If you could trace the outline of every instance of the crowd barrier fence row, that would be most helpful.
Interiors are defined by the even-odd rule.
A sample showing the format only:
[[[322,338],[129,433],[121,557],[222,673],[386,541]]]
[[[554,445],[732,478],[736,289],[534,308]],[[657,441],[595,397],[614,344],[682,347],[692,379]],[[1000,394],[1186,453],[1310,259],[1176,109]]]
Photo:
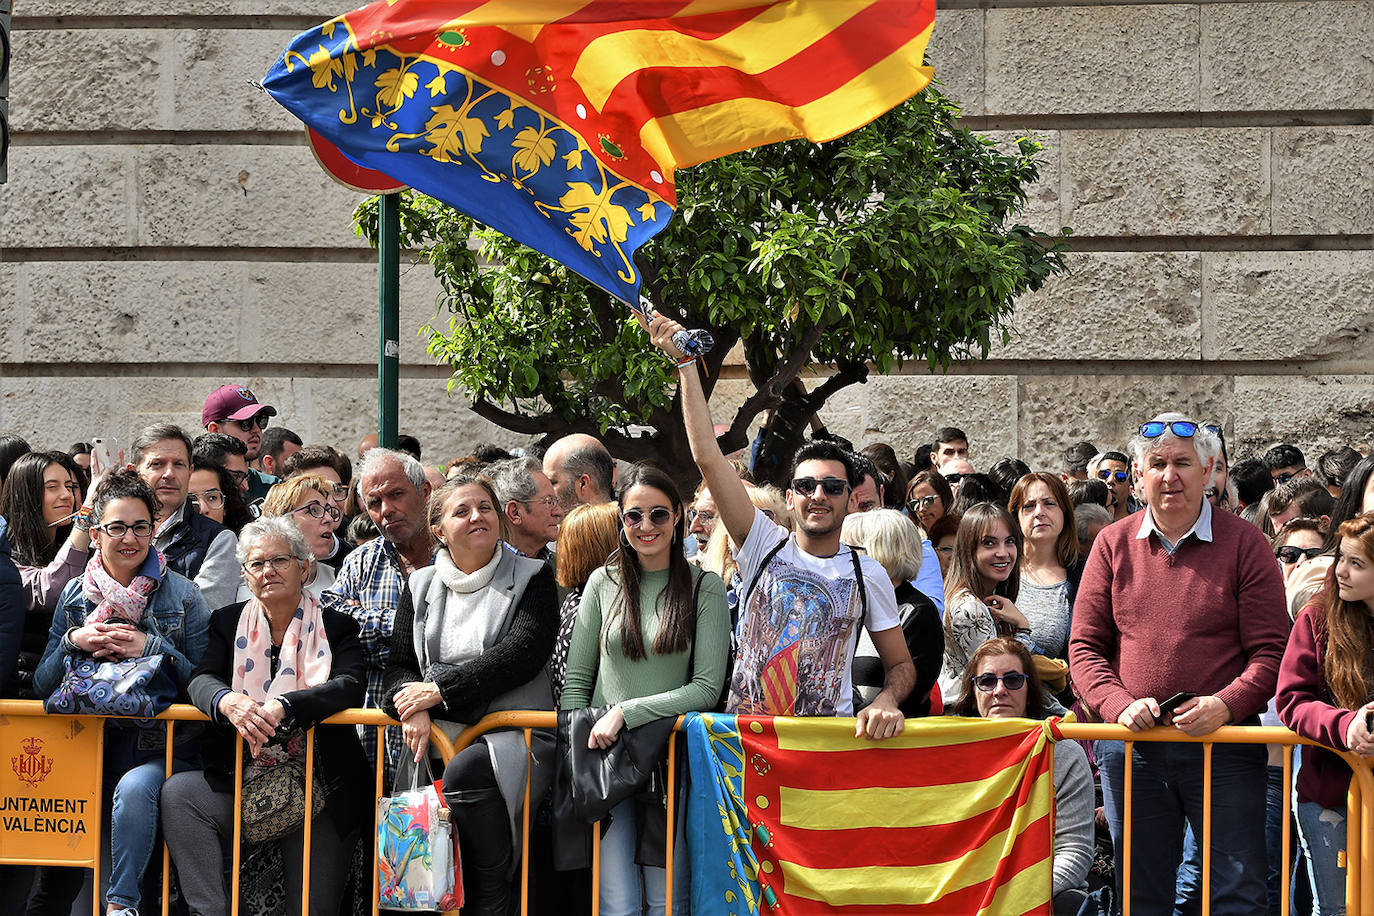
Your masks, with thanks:
[[[1212,749],[1218,744],[1279,745],[1282,749],[1284,782],[1282,839],[1283,867],[1282,916],[1290,916],[1291,881],[1293,853],[1292,820],[1293,750],[1299,744],[1317,744],[1281,727],[1224,727],[1204,737],[1191,737],[1169,726],[1136,733],[1118,725],[1063,722],[1058,727],[1064,739],[1124,741],[1125,760],[1129,761],[1136,742],[1202,743],[1203,747],[1204,783],[1204,813],[1201,843],[1201,903],[1203,916],[1210,914],[1211,810]],[[1347,803],[1346,877],[1348,912],[1374,913],[1374,844],[1361,841],[1374,824],[1374,778],[1369,761],[1350,753],[1337,751],[1353,772]],[[491,730],[521,729],[528,749],[535,729],[556,728],[556,713],[545,711],[511,711],[491,714],[463,731],[451,742],[437,726],[431,728],[431,742],[445,761]],[[323,724],[367,726],[376,732],[375,800],[386,794],[383,778],[384,730],[399,724],[377,709],[348,709],[325,720]],[[1125,767],[1123,845],[1116,867],[1122,871],[1123,916],[1131,916],[1130,868],[1132,855],[1132,768]],[[231,916],[239,916],[239,885],[243,741],[237,743],[231,879]],[[676,746],[679,734],[676,730],[669,739],[666,791],[668,800],[665,862],[673,862],[675,835]],[[157,717],[167,723],[165,771],[172,774],[175,724],[185,721],[210,721],[201,711],[191,705],[175,705]],[[527,773],[521,836],[521,916],[529,913],[530,778]],[[40,701],[0,700],[0,717],[19,718],[48,717]],[[306,818],[303,833],[304,852],[300,893],[303,913],[309,913],[311,824]],[[85,865],[100,874],[100,842],[95,842],[95,860],[81,863],[8,855],[2,858],[5,863],[40,865]],[[600,873],[600,830],[592,830],[592,915],[597,916]],[[305,811],[312,809],[314,745],[312,728],[305,743]],[[161,852],[162,884],[161,914],[169,914],[170,856],[164,843]],[[376,807],[373,803],[372,913],[377,916]],[[672,916],[674,870],[667,868],[665,894],[668,916]],[[93,916],[103,913],[101,893],[93,893]],[[94,769],[97,787],[102,776],[98,759]],[[910,720],[908,727],[919,727],[919,720]],[[103,811],[94,812],[99,826]]]

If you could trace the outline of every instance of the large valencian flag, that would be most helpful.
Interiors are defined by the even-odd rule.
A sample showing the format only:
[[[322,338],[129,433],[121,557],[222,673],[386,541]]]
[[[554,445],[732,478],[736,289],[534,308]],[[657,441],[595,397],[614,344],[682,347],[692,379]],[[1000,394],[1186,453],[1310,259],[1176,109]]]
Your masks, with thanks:
[[[407,0],[381,0],[296,36],[262,84],[281,104],[362,166],[383,172],[560,261],[619,298],[634,304],[640,283],[633,252],[666,226],[675,206],[674,170],[766,143],[801,137],[823,142],[858,128],[924,88],[933,75],[922,59],[934,20],[934,0]]]
[[[1052,910],[1053,822],[1052,724],[1015,720],[936,718],[910,723],[903,735],[881,742],[853,738],[853,719],[740,717],[691,713],[687,723],[691,779],[687,828],[691,865],[692,912],[737,916],[759,913],[798,916],[806,914],[1050,914]]]

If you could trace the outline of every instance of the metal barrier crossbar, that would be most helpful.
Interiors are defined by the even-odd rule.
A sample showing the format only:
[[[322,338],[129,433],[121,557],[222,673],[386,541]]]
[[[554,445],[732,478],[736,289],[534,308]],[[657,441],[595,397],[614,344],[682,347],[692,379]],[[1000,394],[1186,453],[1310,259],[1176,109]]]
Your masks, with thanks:
[[[1202,914],[1210,914],[1211,808],[1212,747],[1219,744],[1282,745],[1284,780],[1282,851],[1283,871],[1282,914],[1289,916],[1292,850],[1291,815],[1294,747],[1301,744],[1322,746],[1280,727],[1227,726],[1203,737],[1192,737],[1168,726],[1135,733],[1119,725],[1062,722],[1057,727],[1064,739],[1123,741],[1128,763],[1137,742],[1195,743],[1204,745],[1204,809],[1202,843]],[[1335,751],[1353,771],[1347,805],[1347,899],[1350,912],[1374,913],[1374,847],[1361,841],[1366,831],[1374,827],[1374,775],[1367,760],[1348,752]],[[437,725],[431,727],[431,741],[445,762],[489,731],[519,728],[529,749],[534,729],[555,729],[558,715],[551,711],[510,711],[491,714],[462,731],[451,743]],[[349,709],[327,718],[321,725],[363,725],[375,729],[377,746],[375,797],[383,797],[384,728],[401,724],[377,709]],[[1124,776],[1123,849],[1116,865],[1122,874],[1123,916],[1131,916],[1132,766],[1126,766]],[[236,752],[231,914],[238,916],[243,749],[241,741]],[[667,785],[668,800],[665,863],[673,863],[675,832],[676,742],[681,718],[669,742]],[[530,775],[527,771],[522,819],[521,915],[529,912],[529,875]],[[173,739],[176,722],[211,720],[193,705],[175,705],[156,718],[167,722],[166,774],[171,775]],[[0,716],[47,717],[40,701],[0,700]],[[303,912],[309,912],[311,822],[305,817],[301,896]],[[592,829],[592,914],[597,915],[600,877],[600,830]],[[307,731],[304,810],[311,810],[313,789],[314,729]],[[170,856],[164,843],[162,858],[163,878],[162,915],[169,912]],[[378,885],[375,864],[377,827],[374,803],[372,913],[378,914]],[[666,868],[665,898],[668,916],[672,913],[674,869]],[[102,912],[100,893],[93,894],[95,916]],[[919,726],[919,719],[907,724]]]

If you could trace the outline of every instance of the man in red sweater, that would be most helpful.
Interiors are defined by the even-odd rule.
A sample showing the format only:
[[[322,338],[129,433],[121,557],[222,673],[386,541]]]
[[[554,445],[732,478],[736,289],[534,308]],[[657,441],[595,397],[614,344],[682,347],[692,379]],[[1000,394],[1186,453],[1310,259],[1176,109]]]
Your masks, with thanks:
[[[1180,414],[1168,412],[1143,425],[1129,445],[1147,508],[1104,529],[1094,544],[1076,596],[1069,652],[1072,678],[1080,696],[1105,722],[1116,722],[1136,731],[1168,724],[1191,736],[1206,735],[1224,724],[1255,724],[1273,693],[1289,627],[1280,572],[1260,530],[1227,512],[1214,512],[1204,496],[1221,449],[1216,435]],[[1186,821],[1202,837],[1203,797],[1202,745],[1139,742],[1133,749],[1132,903],[1135,913],[1172,913]],[[1262,745],[1216,745],[1213,751],[1212,799],[1211,912],[1217,916],[1263,912],[1266,908],[1264,827],[1267,753]],[[1121,775],[1103,770],[1104,794],[1119,806],[1122,800]],[[1164,715],[1159,703],[1180,693],[1195,695]]]

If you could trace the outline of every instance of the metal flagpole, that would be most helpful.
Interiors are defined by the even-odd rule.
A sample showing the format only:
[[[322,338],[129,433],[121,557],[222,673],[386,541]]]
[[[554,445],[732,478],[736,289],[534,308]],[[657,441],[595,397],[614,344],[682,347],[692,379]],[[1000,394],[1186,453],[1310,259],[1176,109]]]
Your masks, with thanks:
[[[379,446],[391,449],[396,448],[398,431],[399,317],[399,194],[385,194],[380,197],[378,246],[379,284],[378,420]]]

